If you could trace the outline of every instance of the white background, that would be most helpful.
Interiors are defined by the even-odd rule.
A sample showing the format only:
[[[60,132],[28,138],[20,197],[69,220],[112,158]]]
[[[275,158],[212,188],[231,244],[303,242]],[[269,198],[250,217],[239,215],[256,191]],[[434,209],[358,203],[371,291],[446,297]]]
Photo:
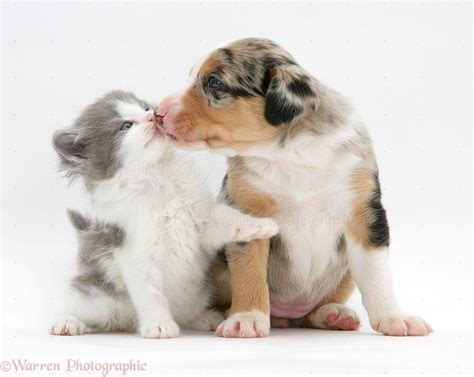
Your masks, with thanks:
[[[130,358],[148,360],[148,370],[160,372],[273,372],[277,373],[442,372],[467,372],[470,368],[472,307],[471,302],[471,136],[472,128],[471,5],[466,3],[289,4],[273,3],[116,4],[11,3],[4,5],[2,20],[2,247],[3,359],[20,356],[50,361],[69,356],[118,361]],[[393,266],[398,297],[407,310],[423,316],[432,324],[436,332],[428,338],[397,339],[373,335],[357,293],[349,303],[361,315],[364,326],[359,334],[305,330],[274,331],[268,339],[240,341],[213,338],[210,334],[185,333],[181,339],[167,341],[146,341],[131,335],[93,335],[76,338],[51,338],[46,332],[57,295],[71,274],[75,255],[75,237],[65,215],[65,207],[85,209],[88,201],[79,184],[70,188],[57,172],[50,140],[55,129],[69,126],[82,108],[107,90],[118,88],[131,90],[153,102],[184,85],[193,62],[203,54],[231,40],[249,36],[269,37],[288,49],[303,66],[325,83],[353,98],[372,136],[379,163],[383,197],[391,225]],[[213,174],[211,182],[216,191],[226,166],[223,158],[200,153],[198,157]]]

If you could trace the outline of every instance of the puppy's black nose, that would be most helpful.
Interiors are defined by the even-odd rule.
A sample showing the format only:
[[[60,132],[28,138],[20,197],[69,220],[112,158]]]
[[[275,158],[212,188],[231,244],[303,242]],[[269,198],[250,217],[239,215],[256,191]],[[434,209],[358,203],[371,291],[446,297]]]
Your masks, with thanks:
[[[164,120],[164,116],[158,115],[155,113],[156,118],[159,125],[162,126],[163,126]]]

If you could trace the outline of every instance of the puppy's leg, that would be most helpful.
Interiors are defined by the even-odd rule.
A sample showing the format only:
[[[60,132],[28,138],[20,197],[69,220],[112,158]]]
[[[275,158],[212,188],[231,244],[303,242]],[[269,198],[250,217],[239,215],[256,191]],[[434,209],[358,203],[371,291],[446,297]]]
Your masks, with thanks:
[[[209,209],[209,220],[203,235],[203,243],[206,248],[210,250],[217,250],[225,244],[235,242],[248,242],[255,239],[270,238],[278,232],[278,226],[273,220],[266,218],[259,218],[244,214],[242,212],[223,204],[218,204]]]
[[[421,318],[409,315],[402,311],[396,300],[393,287],[391,270],[389,264],[389,230],[385,212],[381,202],[381,193],[377,175],[369,171],[361,170],[354,173],[353,190],[355,199],[352,204],[352,217],[348,223],[346,231],[347,253],[350,270],[361,292],[363,304],[367,310],[372,328],[386,335],[404,336],[409,335],[428,335],[433,329]]]
[[[350,272],[347,272],[342,279],[336,290],[322,301],[317,306],[303,321],[303,326],[313,328],[339,330],[357,330],[360,326],[360,321],[357,315],[354,311],[343,304],[349,299],[355,287],[352,277]]]
[[[230,316],[217,328],[216,333],[219,336],[230,337],[263,337],[268,335],[270,327],[269,308],[269,294],[266,280],[269,245],[269,239],[255,240],[243,245],[235,244],[229,245],[227,251],[227,255],[232,291],[232,303],[229,312]]]
[[[227,247],[226,252],[229,267],[232,298],[231,307],[229,311],[230,316],[216,329],[217,336],[234,337],[263,337],[269,335],[270,325],[270,312],[269,291],[267,283],[267,263],[270,243],[268,239],[257,239],[245,244],[232,244]],[[276,218],[278,211],[277,203],[267,194],[260,192],[245,179],[239,169],[229,169],[227,182],[223,184],[221,195],[234,206],[246,213],[259,217]]]
[[[382,248],[370,251],[366,250],[349,237],[348,244],[348,255],[350,268],[362,295],[362,300],[364,305],[368,312],[370,323],[373,329],[386,335],[400,336],[415,335],[420,336],[427,335],[432,332],[432,328],[422,319],[418,317],[409,315],[402,311],[396,300],[393,287],[391,270],[389,263],[389,253],[388,248]]]

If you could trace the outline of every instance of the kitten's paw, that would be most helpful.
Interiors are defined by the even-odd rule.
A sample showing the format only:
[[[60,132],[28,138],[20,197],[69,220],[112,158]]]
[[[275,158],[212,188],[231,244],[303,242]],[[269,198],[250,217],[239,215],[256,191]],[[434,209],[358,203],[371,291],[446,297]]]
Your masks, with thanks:
[[[175,338],[179,336],[180,332],[179,326],[173,321],[165,321],[167,322],[145,324],[141,326],[140,331],[140,335],[145,338],[154,339],[162,339]]]
[[[278,233],[278,226],[273,220],[265,218],[254,218],[246,223],[242,224],[235,227],[233,237],[235,242],[246,242],[257,239],[262,239],[269,238],[273,236]]]
[[[210,310],[205,312],[200,316],[193,321],[190,325],[190,329],[194,330],[203,331],[215,331],[219,325],[226,318],[219,312]]]
[[[431,326],[419,317],[402,314],[391,314],[382,317],[372,324],[373,329],[386,335],[393,336],[426,336],[433,332]]]
[[[221,337],[246,338],[254,338],[259,337],[263,338],[269,334],[270,326],[270,319],[268,315],[260,311],[248,312],[236,313],[232,315],[219,325],[215,334]]]
[[[68,336],[80,335],[85,333],[87,328],[85,324],[76,318],[72,316],[65,316],[54,322],[50,329],[50,333],[53,335]]]

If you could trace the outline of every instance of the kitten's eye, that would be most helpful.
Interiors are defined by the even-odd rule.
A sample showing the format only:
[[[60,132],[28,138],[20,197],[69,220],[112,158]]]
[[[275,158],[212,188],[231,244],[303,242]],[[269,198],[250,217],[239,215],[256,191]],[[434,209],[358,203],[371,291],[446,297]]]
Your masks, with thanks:
[[[130,129],[133,125],[134,124],[130,122],[126,122],[121,126],[120,130],[123,131]]]
[[[218,80],[218,79],[213,76],[211,76],[207,79],[206,83],[206,86],[212,89],[218,89],[222,84],[222,82]]]
[[[145,110],[147,113],[150,109],[150,107],[146,107]]]

